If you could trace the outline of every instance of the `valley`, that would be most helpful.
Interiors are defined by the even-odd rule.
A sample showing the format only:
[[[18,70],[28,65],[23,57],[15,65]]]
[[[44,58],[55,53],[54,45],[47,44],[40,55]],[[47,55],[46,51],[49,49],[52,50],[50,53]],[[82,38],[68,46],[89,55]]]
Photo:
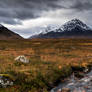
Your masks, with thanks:
[[[0,92],[92,92],[92,20],[92,0],[0,0]]]

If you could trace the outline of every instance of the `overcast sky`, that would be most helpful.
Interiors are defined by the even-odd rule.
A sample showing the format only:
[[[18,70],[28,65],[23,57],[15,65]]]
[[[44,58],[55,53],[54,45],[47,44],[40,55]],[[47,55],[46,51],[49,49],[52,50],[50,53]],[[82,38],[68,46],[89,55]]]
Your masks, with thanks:
[[[85,23],[89,25],[90,26],[92,26],[92,0],[0,0],[0,23],[7,27],[13,31],[18,33],[22,36],[27,38],[28,37],[34,34],[36,34],[45,29],[43,28],[50,24],[55,25],[61,25],[68,21],[69,20],[76,18],[80,19],[81,20]]]

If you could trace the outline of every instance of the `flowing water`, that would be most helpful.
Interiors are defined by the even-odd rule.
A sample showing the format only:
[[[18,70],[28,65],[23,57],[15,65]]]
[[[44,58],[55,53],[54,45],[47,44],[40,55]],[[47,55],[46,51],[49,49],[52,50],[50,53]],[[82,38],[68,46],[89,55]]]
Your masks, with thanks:
[[[81,79],[78,79],[76,78],[72,75],[66,82],[59,85],[55,88],[52,89],[51,92],[61,92],[62,88],[68,88],[72,91],[70,92],[92,92],[92,70],[90,73],[86,74],[85,73],[85,77]]]

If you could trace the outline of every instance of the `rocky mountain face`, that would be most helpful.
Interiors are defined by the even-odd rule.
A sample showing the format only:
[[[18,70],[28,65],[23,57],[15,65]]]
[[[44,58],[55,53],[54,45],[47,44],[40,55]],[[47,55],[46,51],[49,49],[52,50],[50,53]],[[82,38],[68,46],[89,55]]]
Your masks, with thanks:
[[[11,40],[18,39],[23,39],[21,36],[11,31],[2,25],[0,25],[0,40],[4,40],[13,39]]]
[[[29,38],[82,38],[83,37],[92,38],[92,29],[85,24],[81,21],[78,19],[74,19],[70,21],[61,26],[62,27],[52,29],[48,28],[43,32],[37,35],[35,35]]]

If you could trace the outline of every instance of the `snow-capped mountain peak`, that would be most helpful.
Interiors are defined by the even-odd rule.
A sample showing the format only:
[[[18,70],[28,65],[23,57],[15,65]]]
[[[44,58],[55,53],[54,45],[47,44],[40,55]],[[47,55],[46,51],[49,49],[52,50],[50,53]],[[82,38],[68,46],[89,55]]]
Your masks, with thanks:
[[[79,27],[80,27],[85,30],[90,30],[90,28],[88,26],[78,19],[74,19],[70,21],[69,21],[63,25],[62,25],[60,29],[63,31],[71,31],[73,29],[78,26]]]

